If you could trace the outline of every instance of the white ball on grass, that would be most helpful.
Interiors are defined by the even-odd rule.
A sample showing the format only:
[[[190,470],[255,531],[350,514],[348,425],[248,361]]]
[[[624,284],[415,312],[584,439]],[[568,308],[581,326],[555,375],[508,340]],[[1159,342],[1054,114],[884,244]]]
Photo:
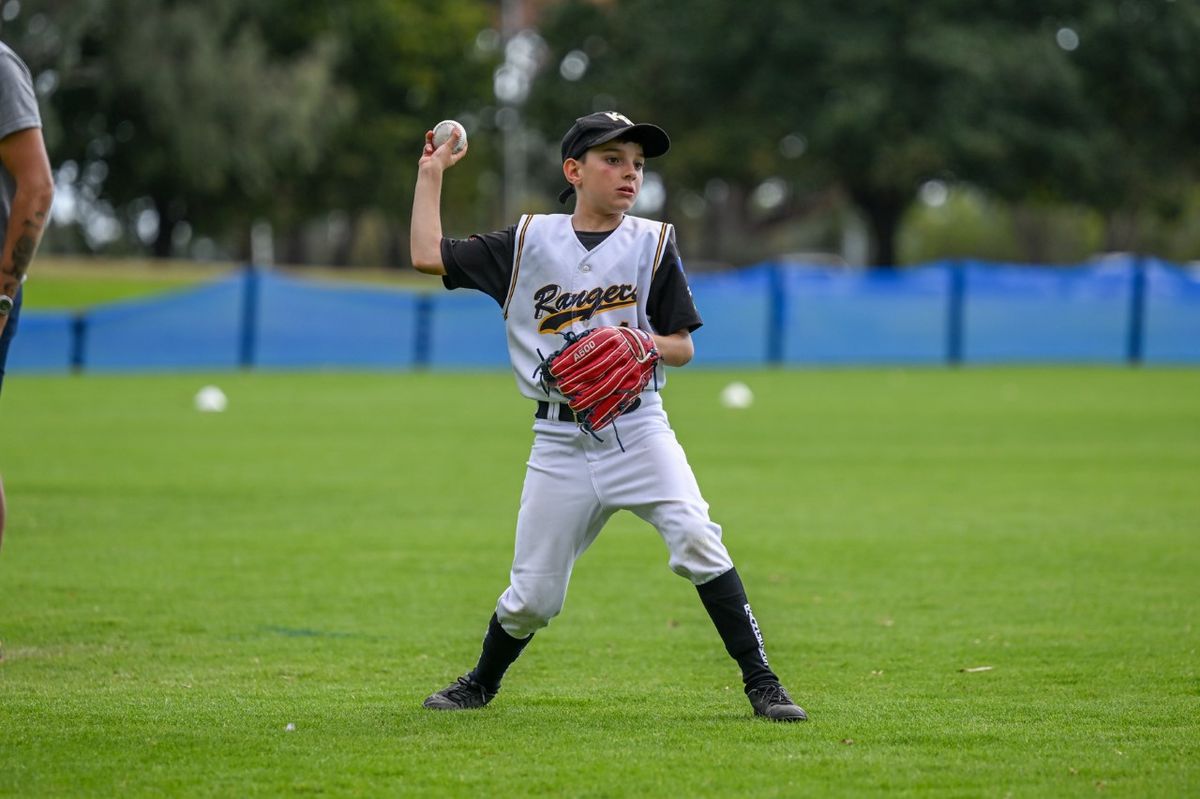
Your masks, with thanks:
[[[225,393],[218,386],[208,385],[201,388],[194,397],[194,404],[197,411],[204,412],[222,412],[226,410],[228,403]]]
[[[720,394],[720,402],[725,407],[735,409],[747,409],[753,404],[754,396],[750,388],[744,382],[736,381],[724,387]]]

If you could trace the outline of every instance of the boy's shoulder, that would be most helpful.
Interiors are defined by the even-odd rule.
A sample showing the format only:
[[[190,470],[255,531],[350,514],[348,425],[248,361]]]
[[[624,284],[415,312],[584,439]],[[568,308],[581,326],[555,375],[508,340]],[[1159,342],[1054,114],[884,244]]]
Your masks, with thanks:
[[[529,212],[522,214],[518,222],[518,226],[523,223],[536,221],[553,223],[556,222],[560,224],[570,220],[571,215],[563,213],[546,213]]]
[[[665,239],[674,238],[673,227],[669,222],[630,215],[626,215],[625,224],[637,235],[644,236],[661,241]]]

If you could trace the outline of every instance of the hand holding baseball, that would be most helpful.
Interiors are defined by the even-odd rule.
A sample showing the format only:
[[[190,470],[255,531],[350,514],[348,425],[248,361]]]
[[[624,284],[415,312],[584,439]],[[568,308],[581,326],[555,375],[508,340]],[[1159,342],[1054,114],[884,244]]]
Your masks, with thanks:
[[[467,137],[465,128],[455,120],[444,120],[425,134],[425,144],[420,162],[421,167],[432,162],[444,169],[452,166],[465,156],[467,151]]]

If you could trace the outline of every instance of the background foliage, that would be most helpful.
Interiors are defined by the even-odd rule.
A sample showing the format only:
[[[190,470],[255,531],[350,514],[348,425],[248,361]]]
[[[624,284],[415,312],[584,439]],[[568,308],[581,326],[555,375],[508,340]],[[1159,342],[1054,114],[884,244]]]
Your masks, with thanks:
[[[1040,4],[887,0],[730,2],[402,0],[297,3],[292,0],[9,0],[0,6],[0,35],[24,57],[35,73],[60,186],[56,226],[47,249],[244,259],[252,255],[256,229],[281,261],[401,265],[405,262],[408,206],[421,134],[441,117],[461,118],[472,134],[472,155],[447,184],[447,231],[457,235],[511,224],[514,207],[553,211],[560,132],[581,113],[612,108],[664,125],[675,139],[671,156],[651,166],[662,182],[642,210],[676,222],[690,263],[739,263],[794,252],[823,253],[852,262],[901,263],[954,254],[1036,261],[1073,260],[1106,250],[1139,250],[1182,261],[1200,255],[1197,132],[1200,128],[1200,5],[1176,0],[1059,0]],[[989,209],[976,225],[964,211]]]

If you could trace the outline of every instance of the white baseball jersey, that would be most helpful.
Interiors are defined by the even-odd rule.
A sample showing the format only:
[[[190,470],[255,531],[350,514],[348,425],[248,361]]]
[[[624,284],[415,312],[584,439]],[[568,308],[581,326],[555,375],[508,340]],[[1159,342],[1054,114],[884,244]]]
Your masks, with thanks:
[[[592,327],[624,325],[654,332],[646,311],[648,290],[672,232],[672,225],[629,216],[601,243],[589,251],[579,240],[568,214],[523,216],[517,226],[511,285],[503,308],[512,367],[521,393],[530,399],[562,401],[562,396],[555,390],[548,396],[534,374],[542,358],[565,344],[562,332],[581,333]],[[657,375],[648,390],[659,388],[666,382],[660,362]]]

